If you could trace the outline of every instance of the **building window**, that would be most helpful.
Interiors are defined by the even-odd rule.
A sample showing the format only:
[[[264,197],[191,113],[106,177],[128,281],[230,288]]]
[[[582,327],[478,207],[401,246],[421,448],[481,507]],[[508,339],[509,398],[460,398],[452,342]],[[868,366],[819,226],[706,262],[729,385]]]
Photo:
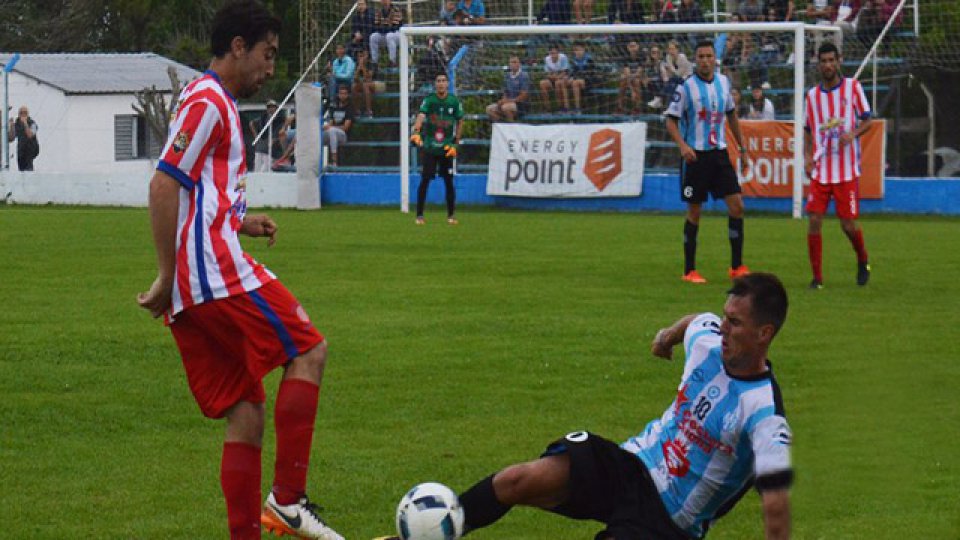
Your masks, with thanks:
[[[161,142],[157,140],[144,117],[137,115],[116,115],[114,122],[115,139],[114,144],[116,161],[154,158],[158,158],[162,149]]]

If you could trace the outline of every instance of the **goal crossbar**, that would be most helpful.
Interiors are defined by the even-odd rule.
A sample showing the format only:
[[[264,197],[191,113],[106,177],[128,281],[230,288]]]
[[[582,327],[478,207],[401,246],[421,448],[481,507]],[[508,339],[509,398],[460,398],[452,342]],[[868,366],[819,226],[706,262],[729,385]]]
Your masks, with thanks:
[[[794,143],[794,174],[792,214],[795,219],[801,217],[803,156],[803,123],[796,120],[803,110],[804,88],[804,73],[802,65],[806,56],[804,35],[806,31],[830,33],[840,33],[840,28],[826,26],[810,25],[798,22],[778,22],[774,23],[703,23],[681,24],[621,24],[617,25],[601,24],[576,25],[575,33],[579,35],[694,33],[747,32],[792,32],[794,36],[794,62],[801,61],[801,67],[794,66],[793,103],[795,118],[793,129]],[[410,152],[408,143],[410,134],[410,105],[409,101],[410,83],[410,38],[418,36],[442,35],[463,36],[508,35],[557,35],[565,30],[573,33],[573,28],[551,25],[525,26],[510,25],[456,26],[405,26],[400,29],[400,148],[401,212],[409,213],[409,202]]]

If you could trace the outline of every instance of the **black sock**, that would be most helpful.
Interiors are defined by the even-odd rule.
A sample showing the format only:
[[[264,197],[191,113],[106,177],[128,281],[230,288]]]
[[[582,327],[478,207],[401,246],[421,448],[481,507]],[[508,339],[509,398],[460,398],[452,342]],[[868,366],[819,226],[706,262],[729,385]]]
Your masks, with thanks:
[[[684,229],[684,250],[685,266],[684,275],[695,269],[695,264],[697,241],[698,225],[694,224],[687,220],[685,220]]]
[[[464,533],[476,529],[488,526],[501,518],[510,510],[511,506],[500,503],[495,494],[493,484],[494,475],[490,475],[460,495],[459,499],[465,514],[465,520]]]
[[[744,222],[743,218],[728,217],[728,225],[729,239],[731,247],[731,267],[735,269],[742,265],[742,256],[744,237],[744,229],[743,231]]]
[[[443,177],[445,184],[445,190],[447,210],[448,217],[454,217],[456,209],[455,206],[456,194],[453,182],[453,177],[451,175]]]

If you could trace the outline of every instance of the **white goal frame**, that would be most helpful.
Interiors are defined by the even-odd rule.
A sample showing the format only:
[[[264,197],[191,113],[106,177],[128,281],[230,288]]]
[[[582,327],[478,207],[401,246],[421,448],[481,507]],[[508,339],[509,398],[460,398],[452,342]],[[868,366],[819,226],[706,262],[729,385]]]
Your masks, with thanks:
[[[411,37],[437,35],[473,36],[496,35],[555,35],[566,33],[606,35],[615,34],[709,33],[730,32],[794,32],[794,153],[795,181],[793,187],[792,214],[794,218],[801,218],[804,165],[802,120],[804,100],[805,31],[832,33],[840,34],[840,29],[832,26],[810,25],[798,22],[778,22],[774,23],[721,23],[616,25],[598,24],[569,26],[543,25],[534,26],[500,25],[452,27],[448,26],[402,26],[400,32],[400,154],[401,212],[409,213],[410,152],[409,147],[410,121],[410,60],[409,49]]]

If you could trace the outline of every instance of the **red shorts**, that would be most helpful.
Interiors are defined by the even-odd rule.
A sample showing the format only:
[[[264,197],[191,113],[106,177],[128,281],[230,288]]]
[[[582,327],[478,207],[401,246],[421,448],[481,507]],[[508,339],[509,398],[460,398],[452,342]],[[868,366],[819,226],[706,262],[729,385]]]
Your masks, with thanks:
[[[274,280],[254,291],[193,306],[178,314],[170,327],[181,354],[190,388],[203,414],[211,418],[220,418],[235,404],[241,401],[264,403],[265,397],[262,379],[267,373],[320,344],[324,339],[310,321],[302,306],[278,280]]]
[[[836,184],[822,184],[814,180],[810,185],[806,207],[806,213],[825,214],[832,196],[834,198],[837,216],[843,219],[856,219],[859,215],[859,185],[858,178],[850,181]]]

